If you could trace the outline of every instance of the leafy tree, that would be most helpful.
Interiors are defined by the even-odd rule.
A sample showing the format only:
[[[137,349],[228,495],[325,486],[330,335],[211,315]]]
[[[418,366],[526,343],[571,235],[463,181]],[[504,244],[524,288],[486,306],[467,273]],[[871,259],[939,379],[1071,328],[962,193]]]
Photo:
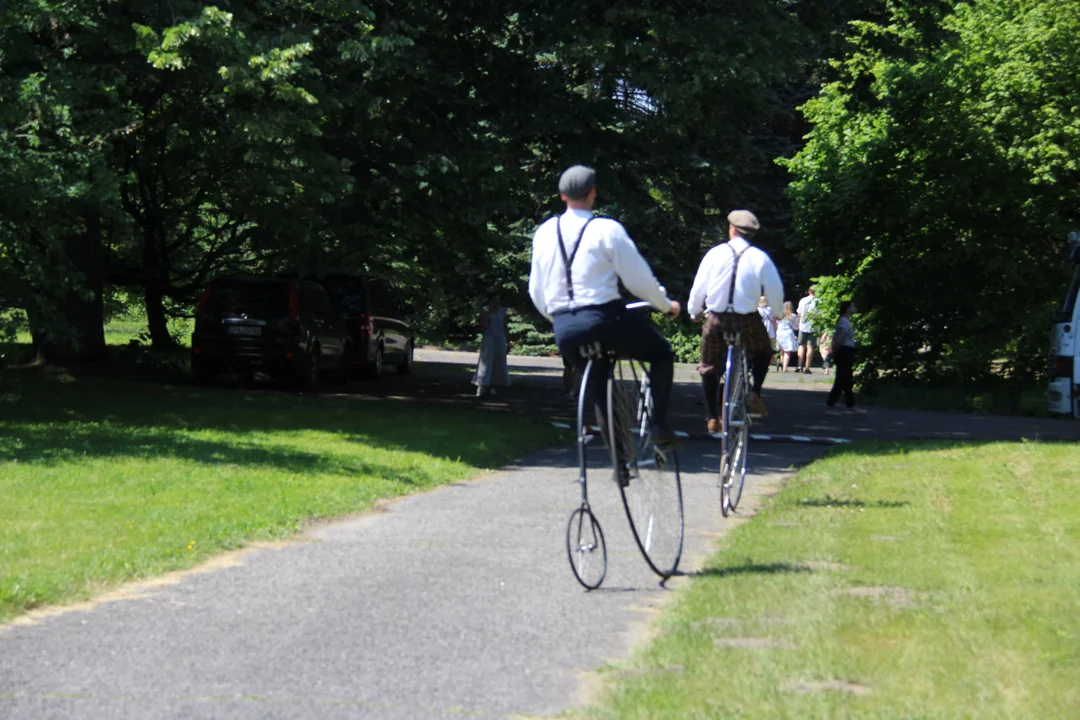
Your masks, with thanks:
[[[1061,238],[1078,222],[1076,171],[1080,118],[1075,114],[1080,92],[1072,78],[1080,67],[1080,4],[1056,0],[979,0],[969,3],[892,3],[889,22],[857,24],[850,53],[837,65],[838,77],[803,108],[814,127],[806,147],[788,163],[803,260],[814,272],[843,281],[865,312],[862,322],[869,365],[906,378],[980,380],[997,371],[1028,378],[1042,370],[1048,316],[1058,293],[1049,290],[1064,273]]]

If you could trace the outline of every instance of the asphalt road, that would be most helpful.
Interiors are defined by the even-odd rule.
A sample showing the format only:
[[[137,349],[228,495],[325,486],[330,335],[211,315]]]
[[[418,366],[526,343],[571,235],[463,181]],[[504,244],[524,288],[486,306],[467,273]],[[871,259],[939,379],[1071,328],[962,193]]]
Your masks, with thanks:
[[[679,576],[662,588],[636,551],[613,483],[598,476],[589,494],[608,540],[609,572],[601,591],[583,592],[567,567],[565,523],[579,501],[575,453],[568,435],[566,447],[541,453],[496,473],[383,505],[376,512],[315,527],[297,541],[228,555],[200,569],[131,588],[83,606],[28,617],[0,629],[0,718],[370,718],[530,717],[551,715],[586,701],[595,687],[595,670],[620,662],[645,636],[651,619],[687,579]],[[351,386],[347,392],[413,401],[477,403],[493,411],[567,417],[569,402],[559,393],[558,360],[514,359],[514,386],[494,399],[471,397],[466,355],[423,353],[414,378],[388,378],[373,386]],[[938,418],[874,410],[864,417],[827,418],[819,412],[828,385],[813,376],[773,377],[768,399],[774,412],[757,429],[840,437],[924,435],[939,426],[944,433],[1077,433],[1073,424],[1013,426],[1008,419],[967,430],[953,415]],[[719,516],[715,483],[716,444],[691,442],[682,454],[687,536],[682,569],[692,575],[733,522]],[[824,451],[822,447],[789,443],[757,443],[751,457],[752,474],[740,509],[745,518],[796,467]],[[677,424],[690,430],[702,420],[691,369],[682,367],[676,394]]]

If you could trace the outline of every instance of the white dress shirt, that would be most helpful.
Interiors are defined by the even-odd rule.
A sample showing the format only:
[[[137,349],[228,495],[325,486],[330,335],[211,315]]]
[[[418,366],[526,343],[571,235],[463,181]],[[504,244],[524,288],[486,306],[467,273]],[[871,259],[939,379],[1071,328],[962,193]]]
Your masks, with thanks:
[[[746,314],[757,311],[759,298],[764,295],[775,316],[782,314],[784,291],[778,271],[769,256],[759,248],[752,246],[740,235],[728,242],[714,247],[704,257],[699,267],[689,298],[688,311],[692,319],[696,319],[706,310],[716,313],[725,312],[728,307],[735,253],[742,252],[739,262],[732,305],[735,313]]]
[[[620,298],[618,283],[620,279],[629,292],[650,303],[661,312],[670,312],[670,303],[665,292],[621,224],[611,219],[598,217],[588,224],[571,267],[574,298],[572,302],[567,288],[566,267],[559,246],[556,223],[560,223],[567,256],[573,254],[583,227],[592,215],[590,211],[573,209],[556,218],[549,219],[540,226],[534,235],[529,290],[534,305],[549,320],[559,311],[609,303]]]

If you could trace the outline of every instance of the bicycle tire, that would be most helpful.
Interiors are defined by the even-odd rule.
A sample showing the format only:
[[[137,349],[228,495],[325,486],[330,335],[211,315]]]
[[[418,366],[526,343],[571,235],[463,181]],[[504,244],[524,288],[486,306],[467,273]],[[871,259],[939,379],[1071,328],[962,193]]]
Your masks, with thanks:
[[[609,447],[615,476],[631,530],[646,562],[655,573],[666,579],[676,572],[681,555],[684,536],[683,504],[677,451],[673,448],[657,448],[651,439],[652,417],[652,397],[644,369],[632,361],[624,360],[613,364],[608,377],[607,398],[608,426],[612,429]]]
[[[588,507],[583,506],[572,512],[567,529],[567,549],[569,562],[575,577],[582,586],[589,590],[597,589],[605,578],[607,566],[606,544],[599,522]]]
[[[744,486],[747,460],[750,420],[747,408],[747,395],[749,385],[745,350],[740,345],[729,350],[725,370],[724,392],[722,409],[723,421],[723,438],[720,469],[721,505],[722,514],[726,517],[737,508]]]

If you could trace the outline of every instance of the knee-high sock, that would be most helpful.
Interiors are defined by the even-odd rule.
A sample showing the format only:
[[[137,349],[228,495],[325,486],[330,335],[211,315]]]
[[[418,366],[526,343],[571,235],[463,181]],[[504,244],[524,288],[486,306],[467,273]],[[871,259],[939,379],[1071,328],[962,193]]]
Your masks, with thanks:
[[[707,410],[707,419],[718,418],[717,406],[719,386],[718,372],[708,372],[702,376],[702,384]]]
[[[771,363],[772,353],[765,353],[755,354],[752,358],[752,367],[751,367],[753,382],[753,392],[760,394]]]

